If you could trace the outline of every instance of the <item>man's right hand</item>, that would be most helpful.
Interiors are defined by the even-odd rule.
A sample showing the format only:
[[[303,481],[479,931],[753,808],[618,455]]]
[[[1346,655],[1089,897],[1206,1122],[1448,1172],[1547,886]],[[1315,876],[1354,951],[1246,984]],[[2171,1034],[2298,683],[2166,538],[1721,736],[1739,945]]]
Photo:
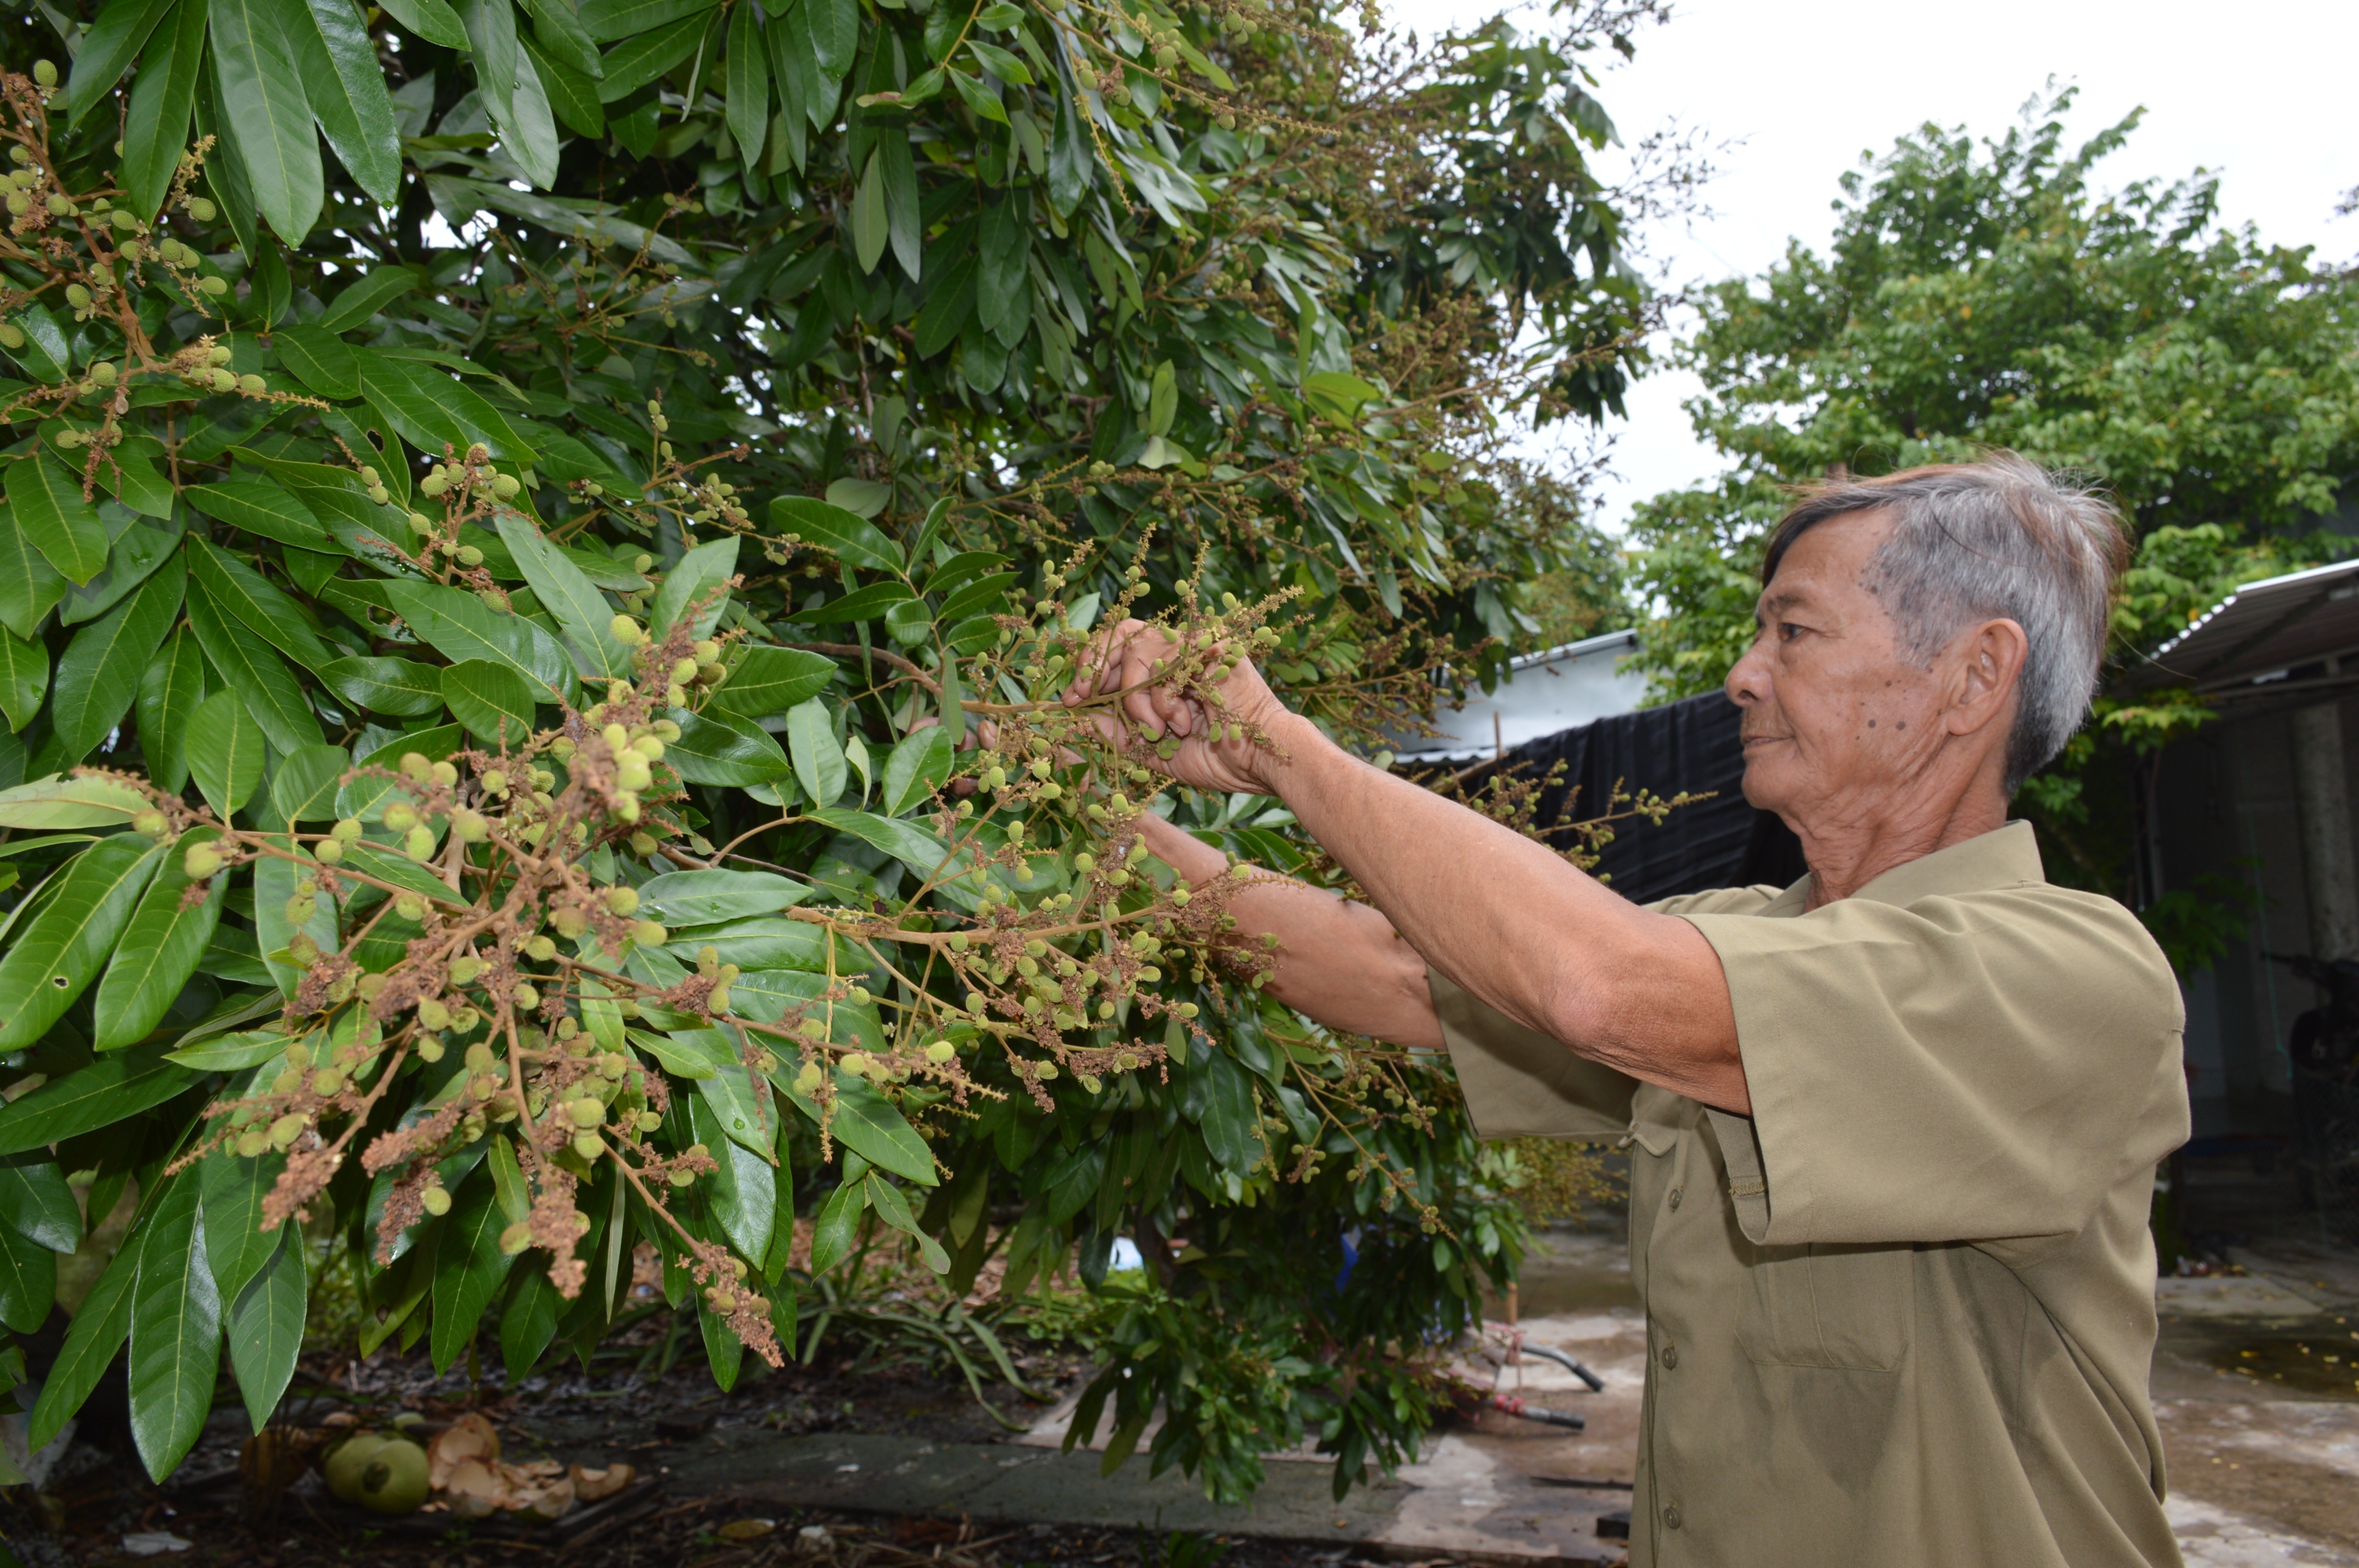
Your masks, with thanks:
[[[1105,632],[1093,645],[1092,657],[1068,695],[1070,703],[1122,692],[1119,715],[1103,712],[1093,722],[1106,740],[1147,766],[1194,788],[1226,793],[1276,794],[1273,771],[1285,758],[1252,737],[1257,731],[1277,746],[1323,740],[1282,705],[1249,660],[1241,657],[1217,689],[1218,705],[1162,678],[1183,656],[1182,643],[1159,627],[1132,618]],[[1172,756],[1158,754],[1158,741],[1177,741]]]

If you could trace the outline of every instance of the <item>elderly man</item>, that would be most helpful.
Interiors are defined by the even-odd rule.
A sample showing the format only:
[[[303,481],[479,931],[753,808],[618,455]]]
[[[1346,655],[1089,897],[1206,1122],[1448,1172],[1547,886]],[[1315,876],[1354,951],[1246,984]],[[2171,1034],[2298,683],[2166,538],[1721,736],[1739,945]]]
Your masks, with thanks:
[[[1767,547],[1755,643],[1725,682],[1744,713],[1745,794],[1799,834],[1810,874],[1792,887],[1727,889],[1637,908],[1541,845],[1352,758],[1280,705],[1248,665],[1227,678],[1221,701],[1276,741],[1212,741],[1201,706],[1153,679],[1169,643],[1135,622],[1121,629],[1095,689],[1119,691],[1134,738],[1180,738],[1166,771],[1198,788],[1275,794],[1356,879],[1374,908],[1276,878],[1258,880],[1232,903],[1245,936],[1277,936],[1274,994],[1327,1024],[1415,1047],[1446,1045],[1483,1135],[1619,1136],[1631,1152],[1632,1275],[1645,1303],[1648,1363],[1633,1523],[1637,1564],[2002,1564],[2016,1568],[2177,1563],[2147,1381],[2157,1327],[2148,1215],[2154,1166],[2187,1134],[2180,991],[2158,947],[2121,904],[2047,883],[2029,825],[2006,820],[2009,796],[2082,722],[2097,676],[2123,538],[2109,508],[2025,462],[2009,458],[1828,486],[1786,515]],[[1191,880],[1220,874],[1220,853],[1150,818],[1150,848]]]

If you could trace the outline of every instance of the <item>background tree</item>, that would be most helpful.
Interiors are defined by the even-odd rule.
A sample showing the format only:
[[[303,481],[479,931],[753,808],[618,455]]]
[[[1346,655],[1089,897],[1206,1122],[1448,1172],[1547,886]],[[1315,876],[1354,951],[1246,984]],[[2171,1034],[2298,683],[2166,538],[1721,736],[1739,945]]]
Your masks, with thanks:
[[[1136,845],[1136,814],[1174,807],[1060,701],[1089,627],[1114,613],[1168,614],[1196,638],[1184,677],[1251,645],[1298,702],[1348,739],[1420,700],[1434,659],[1496,660],[1518,580],[1563,564],[1555,510],[1525,504],[1493,423],[1507,406],[1591,417],[1613,404],[1644,302],[1587,155],[1611,133],[1582,58],[1628,42],[1650,5],[1568,9],[1531,38],[1497,24],[1419,49],[1353,33],[1322,5],[696,0],[110,0],[86,14],[43,1],[0,36],[10,223],[0,242],[2,419],[0,849],[15,893],[0,933],[3,1324],[27,1332],[50,1312],[56,1257],[123,1202],[136,1220],[79,1308],[32,1419],[36,1444],[59,1429],[127,1342],[132,1428],[149,1470],[168,1473],[201,1432],[223,1355],[258,1427],[292,1373],[323,1231],[363,1279],[362,1348],[421,1343],[447,1368],[489,1324],[510,1378],[605,1332],[644,1239],[723,1382],[791,1351],[849,1260],[905,1240],[958,1292],[1004,1248],[1009,1300],[1071,1259],[1108,1292],[1118,1454],[1167,1406],[1153,1455],[1238,1497],[1267,1452],[1315,1433],[1343,1487],[1423,1429],[1434,1390],[1422,1348],[1463,1323],[1519,1256],[1512,1157],[1479,1154],[1444,1073],[1313,1029],[1262,999],[1210,888],[1180,887]],[[1190,799],[1175,809],[1210,839],[1310,875],[1279,816]],[[1114,1236],[1139,1237],[1148,1268],[1105,1282]],[[816,1220],[810,1271],[788,1262],[796,1213]]]
[[[2217,180],[2206,175],[2100,189],[2095,167],[2128,142],[2136,114],[2067,151],[2068,91],[2032,101],[2020,125],[1988,142],[1928,126],[1843,179],[1833,240],[1823,256],[1796,242],[1766,276],[1715,284],[1697,296],[1700,322],[1679,352],[1705,383],[1690,416],[1734,466],[1712,486],[1659,495],[1637,511],[1634,594],[1663,604],[1641,657],[1662,697],[1714,689],[1750,640],[1760,542],[1795,487],[1841,470],[1869,475],[2002,447],[2096,479],[2119,501],[2138,538],[2113,643],[2116,663],[2148,652],[2234,585],[2343,553],[2343,536],[2318,531],[2359,463],[2359,299],[2352,276],[2217,222]],[[2199,703],[2168,692],[2136,704],[2101,700],[2097,721],[2020,796],[2047,838],[2053,873],[2126,895],[2127,769],[2207,713]]]

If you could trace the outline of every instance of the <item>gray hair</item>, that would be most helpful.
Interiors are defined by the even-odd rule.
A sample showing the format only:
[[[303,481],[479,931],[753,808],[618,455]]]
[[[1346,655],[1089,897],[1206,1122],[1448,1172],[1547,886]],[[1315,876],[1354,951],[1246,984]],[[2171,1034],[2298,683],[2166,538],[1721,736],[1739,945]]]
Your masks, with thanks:
[[[2010,794],[2062,749],[2086,718],[2098,681],[2108,633],[2114,580],[2127,561],[2128,544],[2114,506],[2093,489],[2009,453],[1997,453],[1975,463],[1922,467],[1865,481],[1835,480],[1815,490],[1785,514],[1769,538],[1761,574],[1766,587],[1795,539],[1818,524],[1846,514],[1876,511],[1892,517],[1892,530],[1869,564],[1901,645],[1910,656],[1928,663],[1966,625],[1995,617],[2014,620],[2028,642],[2007,749],[2006,787]]]

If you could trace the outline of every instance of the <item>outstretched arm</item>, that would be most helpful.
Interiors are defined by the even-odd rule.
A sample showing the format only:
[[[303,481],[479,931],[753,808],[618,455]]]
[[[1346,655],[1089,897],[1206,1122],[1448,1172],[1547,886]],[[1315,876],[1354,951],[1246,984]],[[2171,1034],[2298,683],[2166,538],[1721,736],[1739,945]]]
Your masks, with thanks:
[[[1226,712],[1271,738],[1270,748],[1229,730],[1218,741],[1198,699],[1156,681],[1180,651],[1163,632],[1131,621],[1108,634],[1105,658],[1089,693],[1127,692],[1121,704],[1130,732],[1111,716],[1102,722],[1145,762],[1199,788],[1277,795],[1309,832],[1347,869],[1408,946],[1488,1006],[1602,1064],[1715,1107],[1745,1114],[1751,1110],[1726,979],[1712,946],[1690,923],[1637,908],[1545,847],[1473,811],[1354,759],[1279,703],[1249,663],[1239,662],[1219,690]],[[1180,741],[1170,759],[1158,758],[1151,742],[1168,735]]]
[[[1262,872],[1231,898],[1226,907],[1238,925],[1230,940],[1240,948],[1261,946],[1266,934],[1278,937],[1266,990],[1285,1004],[1330,1027],[1413,1048],[1440,1048],[1443,1040],[1428,986],[1426,964],[1376,909],[1289,879]],[[1225,855],[1164,819],[1148,813],[1138,819],[1147,850],[1197,886],[1210,881],[1228,870]]]

